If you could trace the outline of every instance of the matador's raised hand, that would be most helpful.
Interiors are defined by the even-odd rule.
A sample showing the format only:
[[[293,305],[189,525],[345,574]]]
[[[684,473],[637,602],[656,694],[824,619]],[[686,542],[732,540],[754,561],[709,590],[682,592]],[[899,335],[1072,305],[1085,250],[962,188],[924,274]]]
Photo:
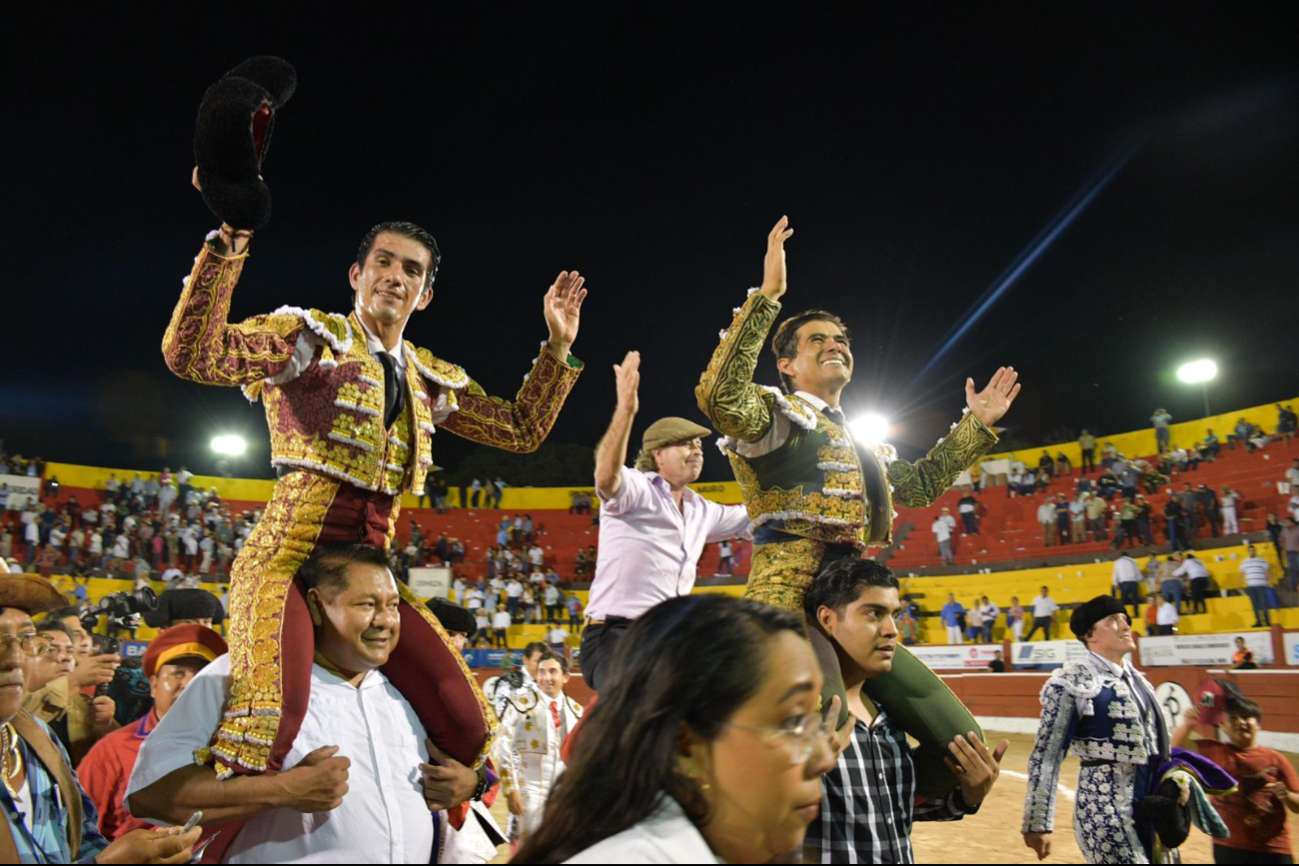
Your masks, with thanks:
[[[986,426],[990,427],[1003,417],[1020,391],[1021,386],[1016,382],[1018,374],[1013,367],[1000,367],[985,390],[976,394],[973,378],[967,378],[966,387],[967,404],[971,413]]]
[[[561,361],[566,361],[579,329],[581,306],[588,292],[583,286],[585,280],[577,271],[562,271],[547,292],[544,299],[544,313],[549,332],[549,348]]]
[[[546,326],[551,330],[550,349],[560,361],[568,361],[569,352],[573,347],[573,340],[577,339],[577,328],[582,316],[582,301],[586,301],[586,290],[581,286],[587,279],[575,271],[562,270],[546,293],[544,304],[546,311]]]
[[[783,215],[769,234],[767,250],[764,262],[764,279],[760,290],[769,300],[778,301],[786,291],[786,264],[784,244],[795,231],[789,227],[789,218]]]

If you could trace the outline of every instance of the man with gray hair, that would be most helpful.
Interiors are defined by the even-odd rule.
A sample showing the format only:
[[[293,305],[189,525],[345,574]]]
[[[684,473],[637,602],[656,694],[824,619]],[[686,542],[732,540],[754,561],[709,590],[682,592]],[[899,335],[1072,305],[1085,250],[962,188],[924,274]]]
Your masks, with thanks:
[[[596,449],[595,488],[601,502],[598,556],[582,638],[580,659],[586,684],[599,691],[605,662],[612,658],[615,643],[631,622],[662,600],[691,593],[696,577],[696,566],[705,544],[736,537],[749,538],[749,518],[743,505],[724,506],[705,499],[687,486],[699,478],[703,464],[702,437],[709,436],[709,429],[683,418],[670,417],[657,420],[646,429],[634,469],[625,466],[632,424],[638,411],[639,353],[632,350],[616,367],[617,404],[611,424]]]

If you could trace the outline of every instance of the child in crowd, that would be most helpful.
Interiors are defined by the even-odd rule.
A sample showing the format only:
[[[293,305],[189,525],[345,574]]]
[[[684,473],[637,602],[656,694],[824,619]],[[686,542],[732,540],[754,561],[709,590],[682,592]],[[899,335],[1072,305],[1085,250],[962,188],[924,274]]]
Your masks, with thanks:
[[[1257,744],[1261,726],[1261,711],[1257,704],[1243,697],[1233,696],[1227,699],[1226,714],[1218,728],[1227,743],[1209,739],[1191,739],[1190,734],[1199,717],[1197,708],[1192,707],[1171,737],[1172,747],[1192,748],[1216,763],[1238,780],[1238,787],[1231,793],[1213,798],[1214,806],[1230,830],[1229,838],[1214,840],[1214,863],[1293,864],[1291,841],[1287,823],[1287,811],[1299,813],[1299,776],[1283,754]]]

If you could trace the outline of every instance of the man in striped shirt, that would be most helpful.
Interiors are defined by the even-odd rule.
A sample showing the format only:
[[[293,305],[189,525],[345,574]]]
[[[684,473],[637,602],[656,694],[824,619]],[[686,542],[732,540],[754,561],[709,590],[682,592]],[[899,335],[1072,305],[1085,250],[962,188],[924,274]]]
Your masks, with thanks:
[[[1270,586],[1270,563],[1258,556],[1255,546],[1251,544],[1248,548],[1249,557],[1242,561],[1240,568],[1244,590],[1251,600],[1256,620],[1253,627],[1270,627],[1270,604],[1268,596],[1268,590]]]
[[[866,680],[890,672],[898,637],[896,621],[901,610],[896,577],[879,563],[852,558],[837,561],[819,573],[804,597],[810,627],[822,629],[836,649],[848,697],[848,707],[857,719],[847,748],[839,757],[835,767],[823,776],[823,800],[819,818],[810,825],[804,844],[804,862],[835,863],[913,863],[910,833],[913,820],[951,821],[976,812],[998,777],[1001,759],[1010,743],[1003,740],[992,752],[974,735],[956,737],[949,747],[952,757],[947,762],[961,783],[944,797],[916,805],[917,771],[904,732],[893,725],[886,707],[875,704],[862,690]]]

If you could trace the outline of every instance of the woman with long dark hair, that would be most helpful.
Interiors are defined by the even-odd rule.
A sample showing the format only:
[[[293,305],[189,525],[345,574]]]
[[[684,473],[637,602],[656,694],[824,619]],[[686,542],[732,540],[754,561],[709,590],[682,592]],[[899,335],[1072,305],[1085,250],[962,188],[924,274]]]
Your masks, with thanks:
[[[818,707],[823,678],[798,616],[773,607],[713,593],[671,598],[638,619],[618,646],[608,688],[584,721],[573,760],[552,789],[539,830],[524,841],[513,861],[526,863],[715,862],[764,862],[798,848],[822,801],[820,777],[835,761]]]

